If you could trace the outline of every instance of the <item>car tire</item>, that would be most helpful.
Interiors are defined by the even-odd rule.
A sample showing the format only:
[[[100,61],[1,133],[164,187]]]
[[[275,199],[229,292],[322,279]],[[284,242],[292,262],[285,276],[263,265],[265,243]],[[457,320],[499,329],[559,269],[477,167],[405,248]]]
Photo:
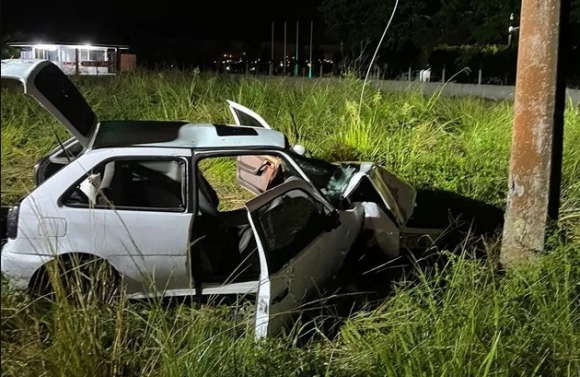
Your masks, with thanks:
[[[57,260],[44,266],[43,270],[31,284],[34,295],[46,298],[52,301],[65,300],[72,304],[81,306],[90,304],[105,305],[113,304],[120,296],[122,284],[120,275],[108,262],[98,257],[82,255],[74,255]]]

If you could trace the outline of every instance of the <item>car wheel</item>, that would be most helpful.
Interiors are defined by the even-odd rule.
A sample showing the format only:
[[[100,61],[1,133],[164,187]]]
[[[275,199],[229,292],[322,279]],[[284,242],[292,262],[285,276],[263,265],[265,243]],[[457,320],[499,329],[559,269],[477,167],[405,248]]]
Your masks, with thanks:
[[[109,263],[102,259],[92,256],[84,256],[67,257],[46,265],[40,276],[33,282],[33,293],[54,301],[62,299],[76,305],[100,304],[105,305],[114,303],[120,296],[122,285],[120,275]]]

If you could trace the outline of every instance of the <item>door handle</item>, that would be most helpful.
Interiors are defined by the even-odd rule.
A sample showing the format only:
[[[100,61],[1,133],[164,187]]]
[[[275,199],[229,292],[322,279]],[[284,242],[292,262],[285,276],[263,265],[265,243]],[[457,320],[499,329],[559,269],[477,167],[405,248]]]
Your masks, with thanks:
[[[273,297],[272,304],[276,304],[280,302],[287,296],[289,292],[289,288],[287,287],[286,289],[274,298]]]
[[[260,176],[270,167],[270,163],[267,161],[266,161],[258,168],[256,170],[255,174]]]

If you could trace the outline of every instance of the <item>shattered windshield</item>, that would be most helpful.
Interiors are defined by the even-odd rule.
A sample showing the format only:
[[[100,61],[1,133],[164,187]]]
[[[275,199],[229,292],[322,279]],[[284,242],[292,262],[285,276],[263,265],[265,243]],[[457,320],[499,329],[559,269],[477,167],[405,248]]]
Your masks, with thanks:
[[[340,195],[349,182],[352,177],[356,172],[358,168],[345,164],[336,165],[320,159],[302,156],[296,153],[292,153],[292,156],[295,161],[308,177],[311,181],[329,200],[334,201],[340,200]]]
[[[336,169],[335,172],[329,181],[326,186],[322,191],[329,199],[334,200],[340,200],[341,194],[350,181],[351,179],[358,169],[355,167],[345,164],[339,164]]]

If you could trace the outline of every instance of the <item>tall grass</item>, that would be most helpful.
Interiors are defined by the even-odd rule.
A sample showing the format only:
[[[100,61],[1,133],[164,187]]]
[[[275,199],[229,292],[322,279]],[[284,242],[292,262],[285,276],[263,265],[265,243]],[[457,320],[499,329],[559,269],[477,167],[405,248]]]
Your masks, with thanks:
[[[298,342],[299,329],[313,328],[299,322],[292,333],[256,344],[251,329],[251,306],[212,308],[183,305],[166,306],[159,303],[135,303],[124,300],[108,307],[86,306],[81,309],[62,302],[50,308],[2,285],[2,376],[424,376],[580,376],[580,150],[580,108],[569,106],[566,116],[561,228],[567,230],[567,238],[555,237],[548,246],[551,253],[532,265],[501,274],[492,263],[470,259],[470,249],[449,257],[445,265],[436,269],[417,269],[414,279],[398,283],[395,294],[377,308],[364,310],[345,321],[335,337],[327,337],[323,332],[305,344]],[[358,111],[361,83],[355,80],[327,81],[258,80],[251,78],[235,80],[186,72],[161,71],[149,74],[136,71],[120,77],[74,79],[101,119],[182,119],[197,122],[231,123],[232,119],[224,100],[230,99],[257,111],[275,128],[285,132],[294,143],[291,113],[297,121],[301,143],[319,157],[335,160],[368,160],[380,163],[417,186],[445,189],[501,206],[505,204],[512,119],[512,104],[471,98],[424,97],[418,93],[383,93],[367,89],[360,115]],[[69,134],[30,99],[12,92],[2,91],[2,204],[13,202],[32,188],[32,167],[35,161],[56,145],[52,129],[64,140]]]

